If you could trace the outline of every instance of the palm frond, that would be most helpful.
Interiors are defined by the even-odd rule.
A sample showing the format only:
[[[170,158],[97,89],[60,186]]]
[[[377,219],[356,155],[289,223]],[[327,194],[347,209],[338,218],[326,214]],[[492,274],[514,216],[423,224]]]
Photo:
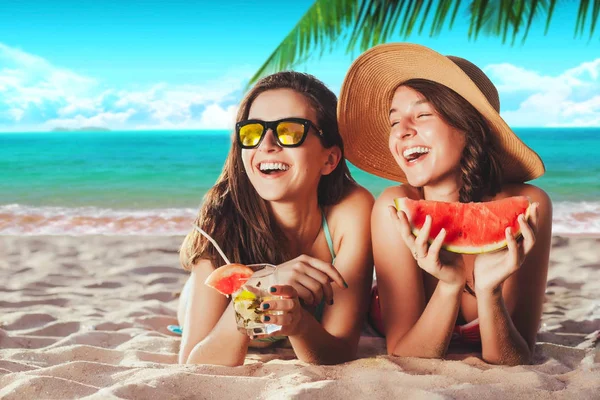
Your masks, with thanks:
[[[449,28],[451,29],[456,18],[460,5],[460,1],[455,1],[457,2],[454,2],[455,7],[453,13]]]
[[[434,0],[429,0],[425,9],[425,15],[428,15],[431,9],[431,8],[433,1]],[[426,21],[427,21],[425,17],[424,19],[423,17],[422,22],[419,28],[419,34],[422,34]]]
[[[339,0],[333,1],[317,0],[308,10],[296,25],[271,54],[250,80],[249,85],[255,82],[262,76],[277,71],[281,71],[292,68],[310,57],[317,48],[323,53],[327,49],[331,50],[333,46],[342,35],[344,30],[354,19],[357,14],[359,3],[355,0]]]
[[[440,1],[440,5],[437,9],[432,23],[430,32],[430,36],[437,36],[441,31],[443,27],[444,22],[446,21],[447,15],[453,2],[451,1]],[[455,10],[459,9],[455,4]]]
[[[488,5],[488,0],[475,0],[474,11],[472,15],[471,22],[469,30],[469,35],[470,37],[473,33],[476,40],[481,29],[484,19],[485,14],[486,16],[486,9]]]
[[[514,20],[513,33],[512,43],[514,44],[521,24],[521,22],[525,14],[525,6],[526,1],[524,0],[520,0],[520,2],[516,16]],[[532,14],[534,14],[536,9],[532,9]]]
[[[555,8],[556,2],[556,0],[550,0],[550,4],[549,8],[548,13],[544,34],[545,36],[548,32],[548,31],[553,14]]]
[[[589,0],[580,0],[580,4],[579,8],[578,13],[576,24],[574,37],[577,37],[578,34],[582,34],[584,30],[585,21],[586,19],[589,6]]]
[[[589,39],[591,40],[595,30],[600,14],[600,0],[580,0],[576,24],[575,33],[574,37],[580,36],[580,37],[584,35],[586,30],[585,26],[587,21],[588,13],[591,9],[590,23],[589,28]]]
[[[598,17],[600,13],[600,0],[595,0],[593,6],[591,27],[590,30],[590,39],[591,39],[595,30],[596,24],[598,20]]]
[[[359,8],[358,0],[339,0],[333,1],[317,0],[309,9],[296,25],[273,52],[250,80],[249,85],[255,82],[262,76],[274,72],[292,68],[310,57],[315,49],[320,49],[322,54],[327,49],[331,50],[349,24],[353,22]]]
[[[461,5],[461,0],[316,0],[305,14],[253,76],[247,86],[252,84],[262,76],[274,72],[296,67],[314,55],[322,56],[325,52],[333,50],[343,38],[347,43],[346,52],[351,53],[356,50],[363,51],[377,44],[384,43],[394,35],[406,38],[417,28],[420,35],[430,23],[429,36],[433,37],[439,35],[450,18],[448,28],[452,29]],[[506,43],[510,34],[512,45],[521,34],[523,43],[526,40],[535,17],[546,17],[545,32],[547,34],[558,0],[471,0],[467,8],[467,17],[469,21],[468,38],[476,40],[481,33],[502,38],[502,43]],[[589,15],[591,21],[589,25],[590,40],[595,31],[600,14],[600,0],[580,0],[575,27],[575,36],[582,36],[587,30],[586,26]]]
[[[506,43],[506,40],[508,33],[509,24],[511,23],[511,19],[506,17],[506,15],[512,7],[512,0],[502,0],[502,6],[498,13],[498,18],[496,28],[498,33],[502,29],[502,43]]]
[[[450,10],[454,4],[451,25],[455,20],[460,1],[450,0],[425,1],[421,0],[337,0],[333,1],[323,0],[316,0],[305,14],[249,81],[248,86],[255,82],[262,76],[277,71],[294,68],[315,54],[323,55],[327,50],[332,50],[342,36],[348,34],[346,51],[349,53],[356,49],[363,51],[377,44],[383,43],[396,33],[407,38],[418,25],[420,33],[425,27],[424,22],[433,11],[435,15],[431,32],[440,33]],[[395,28],[401,22],[399,31]]]
[[[537,0],[533,0],[532,3],[531,7],[529,11],[529,16],[524,36],[522,42],[524,43],[528,34],[535,14],[538,2],[540,2]]]
[[[509,33],[513,33],[511,43],[514,44],[520,31],[525,25],[525,31],[522,40],[525,41],[535,17],[547,12],[551,9],[556,0],[499,0],[495,2],[487,2],[480,0],[473,0],[469,7],[470,23],[469,38],[477,39],[479,33],[483,33],[489,36],[496,36],[502,38],[502,43],[506,43]]]

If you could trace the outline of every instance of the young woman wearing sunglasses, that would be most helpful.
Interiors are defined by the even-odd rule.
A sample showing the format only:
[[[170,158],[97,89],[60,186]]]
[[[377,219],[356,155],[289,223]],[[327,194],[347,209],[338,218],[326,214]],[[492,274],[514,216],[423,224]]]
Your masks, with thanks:
[[[273,336],[255,340],[237,331],[233,308],[229,300],[204,284],[206,277],[223,263],[212,245],[194,230],[187,236],[181,248],[181,262],[191,275],[183,291],[178,316],[184,328],[179,358],[180,363],[205,363],[225,365],[243,365],[248,346],[264,347],[287,337],[298,358],[307,362],[332,364],[355,358],[362,322],[367,310],[372,274],[372,254],[370,240],[370,215],[374,200],[370,193],[353,181],[343,157],[343,145],[338,130],[336,116],[337,98],[325,85],[310,75],[293,72],[282,72],[264,78],[251,89],[240,105],[234,139],[222,173],[214,187],[206,195],[195,223],[214,238],[231,261],[246,264],[265,262],[277,265],[279,282],[272,290],[283,299],[264,302],[261,306],[270,322],[283,327]]]

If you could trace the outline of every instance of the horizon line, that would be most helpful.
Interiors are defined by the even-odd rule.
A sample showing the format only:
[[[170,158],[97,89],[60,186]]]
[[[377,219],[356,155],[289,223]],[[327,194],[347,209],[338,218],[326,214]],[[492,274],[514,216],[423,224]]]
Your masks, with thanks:
[[[213,132],[233,132],[233,129],[221,128],[215,128],[211,129],[203,128],[197,129],[191,128],[169,129],[118,129],[102,128],[101,130],[95,129],[89,129],[89,130],[77,128],[73,130],[6,130],[8,131],[0,130],[0,134],[38,133],[42,133],[49,134],[56,133],[60,134],[69,133],[75,134],[80,133],[100,133],[135,132]],[[596,126],[511,126],[510,129],[600,129],[600,125]]]

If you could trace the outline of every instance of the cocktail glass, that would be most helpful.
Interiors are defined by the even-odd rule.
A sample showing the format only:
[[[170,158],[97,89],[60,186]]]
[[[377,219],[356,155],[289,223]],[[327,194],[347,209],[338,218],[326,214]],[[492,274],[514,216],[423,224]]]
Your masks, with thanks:
[[[279,331],[282,327],[279,325],[263,322],[261,318],[266,313],[260,307],[261,303],[268,300],[281,298],[270,293],[269,288],[276,284],[276,266],[265,263],[246,265],[256,272],[243,284],[239,290],[232,294],[233,301],[237,325],[239,331],[250,336],[264,336]],[[279,312],[270,312],[271,315],[282,314]]]

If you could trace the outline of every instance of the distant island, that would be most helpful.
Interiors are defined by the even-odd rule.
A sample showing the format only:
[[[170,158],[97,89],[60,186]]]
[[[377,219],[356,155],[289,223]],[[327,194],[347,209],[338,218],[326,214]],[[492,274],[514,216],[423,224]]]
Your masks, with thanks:
[[[73,128],[57,127],[53,129],[52,128],[52,132],[103,132],[110,131],[110,129],[102,127],[91,127]]]

